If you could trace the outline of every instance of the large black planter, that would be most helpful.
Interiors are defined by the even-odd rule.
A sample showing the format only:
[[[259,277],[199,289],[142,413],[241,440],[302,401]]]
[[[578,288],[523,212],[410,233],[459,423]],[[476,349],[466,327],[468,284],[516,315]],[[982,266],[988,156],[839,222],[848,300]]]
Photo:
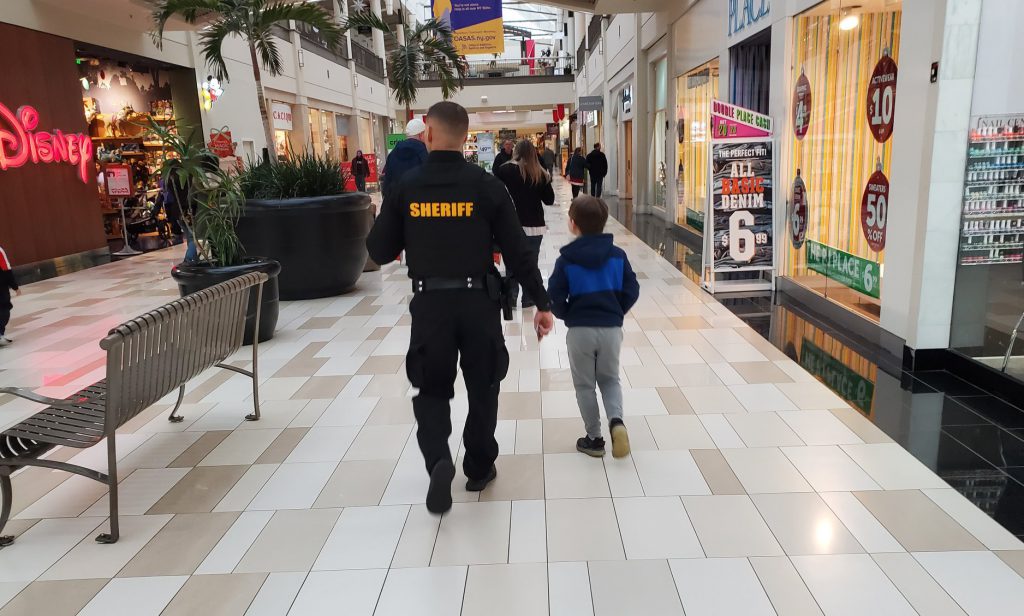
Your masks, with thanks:
[[[269,255],[280,262],[282,270],[279,278],[281,300],[300,300],[327,297],[345,293],[354,287],[367,261],[366,238],[372,225],[369,194],[355,192],[332,196],[275,200],[248,199],[236,230],[242,244],[248,253]]]
[[[259,342],[265,342],[273,337],[279,315],[279,300],[278,277],[282,267],[277,261],[259,257],[248,257],[242,265],[213,267],[201,264],[179,264],[172,269],[172,276],[177,283],[182,297],[242,275],[253,272],[264,272],[270,277],[263,287],[260,315]],[[244,345],[252,344],[256,320],[256,291],[251,294],[247,313]]]

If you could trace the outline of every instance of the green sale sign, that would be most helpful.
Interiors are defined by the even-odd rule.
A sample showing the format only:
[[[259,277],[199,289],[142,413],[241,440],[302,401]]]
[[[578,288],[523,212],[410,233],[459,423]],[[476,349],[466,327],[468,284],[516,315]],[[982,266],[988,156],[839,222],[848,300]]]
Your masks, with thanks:
[[[866,414],[870,414],[873,400],[874,385],[869,379],[862,376],[822,349],[805,338],[802,342],[799,362],[802,367],[824,382],[825,385]]]
[[[808,268],[864,294],[877,299],[880,295],[880,267],[878,263],[864,259],[829,246],[808,239],[805,246],[806,261]]]

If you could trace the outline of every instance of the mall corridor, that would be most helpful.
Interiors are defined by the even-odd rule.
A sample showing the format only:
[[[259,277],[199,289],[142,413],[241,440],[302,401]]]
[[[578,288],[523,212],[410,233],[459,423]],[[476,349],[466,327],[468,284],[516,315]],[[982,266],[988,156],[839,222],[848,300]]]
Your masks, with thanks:
[[[1024,545],[868,421],[622,227],[611,222],[641,281],[641,300],[626,320],[621,374],[634,453],[626,459],[593,459],[573,451],[582,429],[570,380],[563,327],[538,345],[520,313],[504,327],[512,364],[500,400],[498,479],[480,495],[463,492],[460,470],[453,510],[438,518],[423,507],[427,481],[416,444],[404,359],[409,336],[409,285],[403,265],[390,264],[362,279],[356,292],[342,297],[285,304],[276,337],[261,347],[263,420],[243,422],[250,392],[243,377],[209,371],[191,382],[179,424],[166,421],[169,404],[156,404],[119,434],[122,538],[116,545],[98,545],[92,538],[106,522],[104,487],[87,479],[36,467],[16,475],[13,530],[18,540],[0,553],[0,614],[293,614],[507,616],[778,614],[1014,614],[1024,605]],[[14,323],[18,346],[0,353],[1,379],[60,397],[102,377],[104,367],[96,342],[112,325],[177,296],[167,271],[181,256],[177,247],[27,286]],[[566,240],[567,185],[560,183],[557,208],[548,208],[549,229],[540,258],[545,274]],[[80,452],[57,448],[50,457],[102,468],[101,447]],[[35,408],[10,399],[0,406],[0,426],[10,426]],[[453,401],[454,416],[466,417],[464,389]]]

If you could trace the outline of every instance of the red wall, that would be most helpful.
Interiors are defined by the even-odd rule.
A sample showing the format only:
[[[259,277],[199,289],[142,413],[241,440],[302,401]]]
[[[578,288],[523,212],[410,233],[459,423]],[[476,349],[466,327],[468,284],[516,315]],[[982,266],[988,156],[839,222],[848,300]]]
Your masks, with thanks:
[[[78,167],[65,163],[34,164],[29,162],[23,166],[0,171],[0,241],[15,266],[106,247],[94,170],[90,165],[87,183],[80,181]],[[31,105],[39,111],[39,127],[35,130],[88,134],[82,103],[82,92],[77,70],[74,45],[70,40],[6,24],[0,23],[0,102],[13,112],[23,105]]]

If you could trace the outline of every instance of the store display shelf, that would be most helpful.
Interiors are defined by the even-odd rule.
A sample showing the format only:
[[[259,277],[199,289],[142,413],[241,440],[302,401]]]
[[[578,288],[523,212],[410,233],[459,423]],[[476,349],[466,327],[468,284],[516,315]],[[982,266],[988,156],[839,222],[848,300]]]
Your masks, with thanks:
[[[961,250],[985,250],[989,251],[994,250],[1005,250],[1020,249],[1024,248],[1024,241],[1019,242],[1015,242],[1000,244],[961,244]]]
[[[1024,217],[1024,209],[1016,209],[1003,212],[995,211],[981,211],[977,212],[967,211],[964,212],[964,218],[967,219],[976,220],[1019,217]]]
[[[1014,256],[987,259],[969,260],[962,260],[961,265],[966,266],[983,265],[1018,264],[1019,266],[1024,260],[1024,256],[1018,255]]]
[[[972,135],[970,139],[971,143],[994,143],[1017,142],[1024,142],[1024,135],[1016,135],[1009,137],[1002,136],[986,137]]]
[[[962,237],[996,236],[1000,236],[1004,237],[1009,236],[1020,236],[1024,233],[1024,229],[1020,228],[1013,228],[1011,229],[986,229],[964,230],[961,233]],[[1024,242],[1024,238],[1020,238],[1022,242]]]
[[[1012,149],[990,150],[976,150],[969,153],[968,157],[971,159],[978,159],[994,157],[1024,155],[1024,148],[1016,148]]]
[[[987,163],[969,163],[967,170],[970,172],[997,171],[1011,171],[1024,169],[1024,164],[1018,163],[1004,163],[994,164],[985,162]]]

